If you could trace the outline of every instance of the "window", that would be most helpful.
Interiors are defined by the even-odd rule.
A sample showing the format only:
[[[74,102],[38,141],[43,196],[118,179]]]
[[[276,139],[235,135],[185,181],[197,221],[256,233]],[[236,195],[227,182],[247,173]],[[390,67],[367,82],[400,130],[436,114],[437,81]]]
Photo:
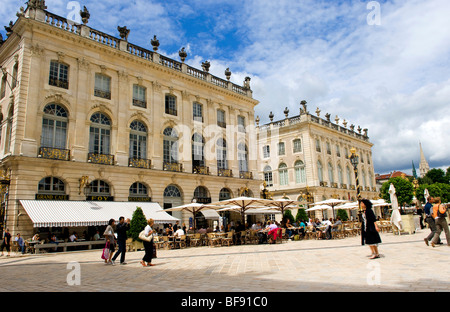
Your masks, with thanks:
[[[302,160],[297,160],[294,165],[295,171],[295,179],[297,184],[302,183],[306,183],[306,174],[305,165]]]
[[[219,201],[230,199],[232,198],[231,196],[231,192],[228,188],[224,188],[220,190],[219,195]]]
[[[239,116],[237,117],[238,127],[238,131],[244,133],[246,132],[245,117],[241,116]]]
[[[65,194],[65,185],[63,181],[55,177],[46,177],[39,182],[38,187],[38,193],[41,194]]]
[[[164,197],[181,197],[181,193],[178,187],[173,185],[169,185],[164,191]]]
[[[338,181],[341,186],[343,183],[343,173],[342,168],[339,164],[337,168],[338,172]]]
[[[218,111],[217,109],[217,122],[218,126],[223,127],[221,128],[226,128],[226,124],[225,111],[219,109]]]
[[[227,152],[227,145],[225,140],[220,138],[220,139],[217,140],[216,145],[217,161],[217,165],[218,169],[228,169]]]
[[[331,155],[331,146],[329,142],[326,142],[326,147],[328,156],[329,155]]]
[[[349,159],[349,154],[347,146],[345,149],[344,147],[345,158],[348,159]]]
[[[137,183],[132,184],[129,190],[129,196],[132,197],[147,197],[148,195],[148,191],[147,186],[139,182],[135,182]]]
[[[193,198],[196,199],[196,202],[199,203],[207,204],[211,202],[211,197],[209,192],[207,188],[202,186],[198,186],[194,191],[194,195]]]
[[[130,158],[139,159],[147,159],[147,128],[142,122],[138,121],[133,121],[130,126],[130,137],[129,156]]]
[[[13,89],[17,86],[18,76],[18,63],[16,62],[13,68],[12,77],[12,82],[11,89]]]
[[[193,120],[196,121],[203,122],[203,105],[199,103],[195,102],[193,104]]]
[[[270,156],[270,147],[271,146],[267,145],[263,147],[263,157],[265,158],[269,158]]]
[[[328,171],[329,181],[330,183],[334,183],[334,171],[333,167],[331,163],[328,163]]]
[[[264,169],[264,180],[266,183],[268,188],[273,186],[273,181],[272,168],[270,166],[266,166]]]
[[[240,143],[239,145],[238,143],[238,159],[239,171],[242,172],[247,172],[249,171],[248,166],[248,151],[247,147],[244,143]]]
[[[319,160],[317,163],[318,175],[319,182],[323,182],[323,169],[322,164]]]
[[[102,74],[96,73],[95,76],[95,84],[94,95],[105,99],[111,99],[111,78],[107,76]]]
[[[301,152],[302,150],[302,148],[301,139],[295,139],[293,142],[293,152],[296,153]]]
[[[279,142],[278,145],[278,155],[280,156],[285,155],[285,143],[283,142]]]
[[[109,118],[105,115],[101,113],[94,113],[91,118],[90,135],[89,152],[97,154],[103,154],[105,155],[110,154],[111,127],[111,122]]]
[[[3,99],[5,97],[6,93],[7,77],[6,73],[5,75],[3,75],[1,83],[0,94],[0,99]]]
[[[68,116],[66,110],[62,107],[56,104],[48,104],[44,109],[44,114],[42,126],[41,143],[41,147],[47,147],[61,149],[65,149],[66,147],[67,132]]]
[[[347,165],[346,169],[346,173],[348,186],[349,185],[353,184],[352,183],[351,176],[351,171],[349,167]]]
[[[318,139],[316,139],[315,143],[316,141],[316,150],[317,152],[321,152],[321,147],[320,140]]]
[[[203,138],[200,134],[196,133],[195,132],[192,138],[192,153],[193,169],[195,169],[198,167],[203,167],[205,166],[204,155],[204,144],[205,142]]]
[[[336,156],[339,157],[341,156],[340,149],[339,145],[336,145]]]
[[[177,116],[177,99],[174,95],[166,94],[165,99],[165,113],[168,114],[172,115]]]
[[[163,146],[163,161],[166,163],[178,163],[178,136],[177,131],[170,127],[165,129],[163,133],[164,137]]]
[[[287,165],[283,163],[279,165],[279,171],[280,185],[284,186],[289,184],[288,178],[288,174]]]
[[[134,84],[133,87],[133,106],[142,107],[142,108],[146,108],[147,104],[146,97],[146,88],[142,86]]]
[[[90,194],[88,195],[95,196],[110,196],[110,187],[108,183],[102,180],[95,180],[90,183]]]
[[[69,66],[65,64],[61,63],[57,61],[51,61],[50,64],[49,81],[49,85],[67,89],[69,88],[69,81],[68,76]]]

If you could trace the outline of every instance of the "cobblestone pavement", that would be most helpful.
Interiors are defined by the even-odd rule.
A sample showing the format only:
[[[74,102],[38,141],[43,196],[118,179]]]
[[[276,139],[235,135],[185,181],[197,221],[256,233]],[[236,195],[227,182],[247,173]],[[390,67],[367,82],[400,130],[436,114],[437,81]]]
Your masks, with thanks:
[[[383,243],[379,247],[382,257],[374,260],[368,260],[369,247],[360,245],[360,237],[353,237],[342,239],[293,241],[272,245],[252,245],[221,247],[201,247],[172,250],[158,250],[158,258],[153,261],[154,267],[142,267],[139,263],[144,251],[127,252],[127,265],[106,266],[100,258],[102,250],[97,250],[22,256],[0,257],[0,292],[19,291],[36,292],[67,292],[88,291],[107,292],[114,291],[125,292],[146,291],[169,292],[314,292],[328,291],[335,292],[350,291],[355,292],[402,291],[450,291],[449,274],[431,264],[442,264],[446,267],[450,260],[450,247],[444,245],[435,248],[425,245],[423,239],[428,233],[427,229],[412,235],[395,236],[390,233],[381,233]]]

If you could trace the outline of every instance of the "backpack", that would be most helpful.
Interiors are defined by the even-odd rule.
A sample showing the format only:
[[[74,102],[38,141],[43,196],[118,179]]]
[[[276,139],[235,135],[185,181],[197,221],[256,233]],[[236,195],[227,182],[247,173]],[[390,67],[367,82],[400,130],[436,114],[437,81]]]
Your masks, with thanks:
[[[438,207],[437,213],[437,217],[441,218],[442,217],[447,217],[447,210],[445,206],[441,204]]]

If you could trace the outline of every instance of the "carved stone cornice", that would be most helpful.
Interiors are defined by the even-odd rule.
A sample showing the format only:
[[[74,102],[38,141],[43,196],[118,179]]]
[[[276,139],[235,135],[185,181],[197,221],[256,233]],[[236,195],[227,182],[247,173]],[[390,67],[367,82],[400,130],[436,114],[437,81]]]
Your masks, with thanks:
[[[83,57],[81,58],[77,58],[78,65],[79,69],[82,69],[87,71],[90,67],[90,62],[88,61]]]

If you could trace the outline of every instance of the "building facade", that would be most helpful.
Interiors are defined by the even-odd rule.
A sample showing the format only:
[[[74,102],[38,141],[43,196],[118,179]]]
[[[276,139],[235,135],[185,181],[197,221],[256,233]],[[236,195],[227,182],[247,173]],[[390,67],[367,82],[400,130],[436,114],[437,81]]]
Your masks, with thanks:
[[[180,51],[180,62],[157,53],[159,44],[156,36],[152,42],[153,49],[149,50],[127,42],[129,30],[118,27],[120,38],[88,27],[89,14],[87,10],[81,12],[84,24],[75,24],[48,11],[44,1],[28,1],[27,8],[18,13],[18,19],[7,28],[7,39],[1,40],[0,59],[2,80],[0,105],[1,109],[0,166],[3,173],[2,184],[2,219],[13,234],[20,231],[25,237],[33,232],[33,224],[18,200],[33,199],[82,201],[86,200],[135,201],[153,201],[166,208],[192,202],[211,202],[244,194],[258,196],[262,182],[257,179],[257,160],[251,156],[254,124],[254,108],[258,103],[252,96],[248,77],[241,86],[230,82],[230,72],[226,72],[226,80],[209,74],[209,63],[205,62],[202,69],[193,68],[184,62],[186,56],[184,49]],[[185,223],[189,216],[173,213]]]
[[[355,130],[355,125],[349,125],[344,119],[341,126],[338,117],[332,122],[330,114],[326,114],[324,119],[320,117],[320,110],[316,109],[316,116],[308,113],[306,101],[301,101],[300,114],[289,118],[289,109],[284,110],[285,119],[273,121],[274,117],[273,112],[269,115],[270,123],[259,126],[259,117],[257,117],[257,127],[258,149],[261,156],[258,165],[259,178],[265,181],[268,190],[274,198],[286,198],[310,203],[332,198],[336,198],[355,201],[357,197],[355,175],[354,170],[349,158],[351,149],[355,148],[359,157],[358,174],[361,193],[362,198],[376,199],[378,195],[376,188],[375,177],[371,149],[373,144],[369,142],[368,130],[359,128]]]

